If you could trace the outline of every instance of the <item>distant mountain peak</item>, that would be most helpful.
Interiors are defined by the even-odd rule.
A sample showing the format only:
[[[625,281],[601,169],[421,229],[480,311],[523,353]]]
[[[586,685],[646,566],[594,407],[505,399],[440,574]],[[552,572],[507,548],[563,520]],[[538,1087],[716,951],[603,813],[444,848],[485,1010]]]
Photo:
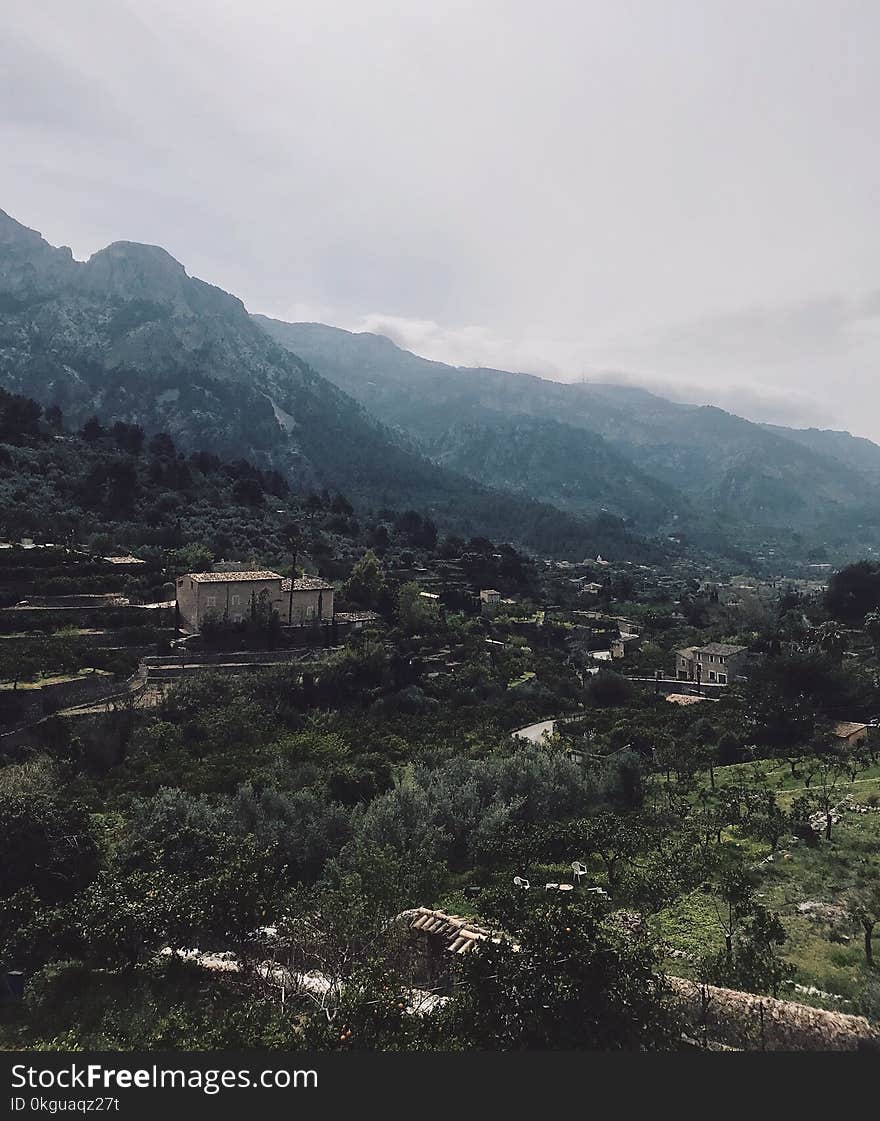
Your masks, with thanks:
[[[178,301],[190,280],[183,265],[165,250],[157,246],[128,241],[117,241],[94,253],[84,265],[85,278],[90,288],[103,293],[128,298],[152,298],[161,297],[172,302]]]
[[[102,249],[95,252],[89,259],[91,263],[99,258],[105,258],[142,263],[148,263],[166,269],[179,275],[187,275],[184,266],[166,250],[160,246],[132,241],[120,240],[112,243]]]

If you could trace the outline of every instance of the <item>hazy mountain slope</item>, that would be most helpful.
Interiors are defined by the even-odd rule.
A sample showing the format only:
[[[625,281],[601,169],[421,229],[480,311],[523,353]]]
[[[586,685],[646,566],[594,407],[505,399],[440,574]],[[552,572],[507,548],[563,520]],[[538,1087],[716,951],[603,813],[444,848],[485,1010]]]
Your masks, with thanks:
[[[527,375],[495,370],[455,368],[420,358],[375,335],[355,334],[317,324],[286,324],[258,317],[274,338],[293,349],[328,377],[369,407],[377,417],[418,438],[434,457],[475,472],[483,467],[473,448],[461,456],[459,425],[497,425],[499,416],[520,423],[524,417],[551,420],[570,429],[585,429],[604,438],[630,464],[630,472],[646,475],[690,498],[702,512],[738,523],[803,526],[814,524],[829,513],[872,502],[876,498],[869,478],[844,461],[789,435],[789,430],[771,430],[715,408],[674,403],[634,387],[588,383],[562,384]],[[557,430],[555,437],[566,445],[569,455],[558,457],[559,475],[538,485],[541,495],[577,494],[582,455],[587,462],[596,449],[585,444],[580,454],[570,437]],[[535,428],[536,439],[544,438],[547,432]],[[491,463],[495,455],[487,449],[486,459]]]
[[[736,520],[774,525],[811,525],[830,511],[870,500],[872,487],[864,477],[839,462],[717,408],[706,406],[662,413],[633,412],[628,433],[619,445],[644,469],[654,471],[658,477],[682,489],[706,509]]]
[[[845,431],[812,428],[806,429],[792,429],[769,425],[764,427],[819,453],[836,460],[863,475],[874,484],[880,485],[880,446],[868,439],[854,436]]]
[[[583,557],[601,549],[620,555],[641,555],[646,547],[615,522],[590,523],[531,500],[500,494],[428,461],[368,414],[363,407],[294,354],[271,339],[234,296],[187,275],[182,265],[160,248],[125,242],[115,243],[83,262],[74,261],[69,249],[52,248],[38,235],[0,211],[0,386],[62,407],[68,423],[79,424],[91,415],[140,423],[149,431],[168,430],[183,449],[210,448],[229,458],[244,456],[261,465],[278,467],[299,487],[333,486],[376,508],[414,506],[433,515],[446,529],[510,540],[543,551]]]
[[[520,416],[511,418],[500,417],[450,426],[433,444],[427,443],[427,450],[437,461],[462,473],[508,491],[535,496],[565,509],[598,511],[603,509],[634,519],[639,526],[655,529],[688,504],[677,491],[640,471],[598,435],[551,420]]]
[[[493,485],[546,500],[566,508],[590,512],[606,508],[653,529],[674,511],[683,511],[689,503],[675,488],[640,470],[593,428],[592,408],[571,419],[566,411],[566,391],[573,387],[503,371],[461,369],[426,360],[401,349],[383,336],[350,333],[318,324],[290,324],[254,316],[282,344],[296,347],[310,362],[395,429],[418,440],[422,449],[438,462]],[[626,410],[597,396],[597,409],[603,413],[601,422],[613,430],[626,428]]]

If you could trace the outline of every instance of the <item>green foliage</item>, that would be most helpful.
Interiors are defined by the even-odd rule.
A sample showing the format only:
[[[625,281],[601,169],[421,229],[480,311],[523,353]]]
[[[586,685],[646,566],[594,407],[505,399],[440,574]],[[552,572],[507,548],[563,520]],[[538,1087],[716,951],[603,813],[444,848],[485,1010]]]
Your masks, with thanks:
[[[594,780],[560,754],[532,746],[517,749],[513,755],[477,760],[451,759],[435,770],[417,766],[407,779],[369,804],[358,826],[360,836],[403,853],[412,848],[423,848],[455,867],[464,867],[475,861],[497,862],[509,848],[511,832],[542,821],[570,817],[590,805],[597,797]],[[493,851],[500,842],[501,853]]]
[[[37,403],[29,398],[0,389],[0,442],[17,442],[23,439],[37,434],[39,421],[43,411]]]
[[[30,887],[42,900],[53,901],[65,898],[89,881],[97,869],[97,848],[85,807],[76,800],[67,797],[63,788],[52,788],[51,774],[31,780],[27,777],[18,782],[11,772],[15,768],[7,768],[0,776],[4,781],[0,785],[0,852],[4,853],[0,865],[0,901]]]
[[[277,1001],[256,998],[231,977],[167,956],[136,968],[116,973],[91,968],[79,961],[61,960],[46,966],[28,982],[24,1011],[23,1041],[47,1040],[53,1048],[81,1048],[117,1051],[145,1048],[151,1050],[238,1050],[248,1048],[286,1048],[297,1046],[292,1025]]]
[[[418,584],[414,582],[408,582],[401,587],[398,594],[398,615],[401,626],[405,633],[412,635],[436,629],[439,622],[439,606],[435,605],[434,601],[428,601],[423,598]]]
[[[848,913],[855,924],[862,928],[866,966],[873,967],[873,936],[875,927],[880,923],[880,882],[876,877],[876,869],[865,870],[870,878],[860,884],[850,895],[847,900]]]
[[[825,598],[825,606],[833,617],[845,623],[861,623],[867,614],[880,608],[880,564],[874,561],[864,560],[848,566],[832,575]]]
[[[378,606],[385,584],[385,575],[378,557],[372,550],[368,550],[356,563],[343,589],[343,596],[354,604],[371,610]]]
[[[777,914],[770,912],[758,904],[752,904],[750,912],[741,916],[741,922],[732,937],[730,947],[704,960],[701,970],[704,978],[714,984],[734,989],[767,993],[778,997],[781,983],[792,976],[793,968],[780,957],[778,950],[787,940],[786,931]]]
[[[587,702],[591,705],[602,708],[607,707],[616,707],[624,704],[632,698],[632,686],[621,676],[612,670],[602,669],[590,679],[585,691]]]
[[[602,907],[573,901],[548,902],[538,893],[518,892],[518,920],[512,931],[519,947],[507,940],[481,945],[479,952],[466,955],[459,969],[459,983],[441,1016],[442,1031],[452,1047],[485,1050],[676,1050],[679,1044],[676,1020],[669,1010],[653,950],[645,943],[628,941],[603,922]]]
[[[197,573],[210,571],[213,561],[213,553],[207,546],[197,543],[192,543],[173,551],[170,558],[170,567],[176,573]]]
[[[165,942],[174,906],[171,884],[161,875],[138,873],[120,876],[109,870],[100,872],[82,893],[78,894],[58,916],[60,950],[96,966],[132,966],[152,955]]]

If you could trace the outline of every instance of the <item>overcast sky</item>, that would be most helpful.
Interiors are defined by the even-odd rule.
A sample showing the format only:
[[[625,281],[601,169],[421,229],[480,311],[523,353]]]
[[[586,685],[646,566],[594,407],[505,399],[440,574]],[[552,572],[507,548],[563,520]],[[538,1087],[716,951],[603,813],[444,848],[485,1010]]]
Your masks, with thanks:
[[[161,243],[194,274],[240,295],[252,311],[380,331],[418,352],[458,364],[490,364],[562,378],[627,377],[763,419],[842,427],[880,440],[880,2],[874,0],[271,0],[4,0],[0,60],[0,207],[81,258],[116,239]]]

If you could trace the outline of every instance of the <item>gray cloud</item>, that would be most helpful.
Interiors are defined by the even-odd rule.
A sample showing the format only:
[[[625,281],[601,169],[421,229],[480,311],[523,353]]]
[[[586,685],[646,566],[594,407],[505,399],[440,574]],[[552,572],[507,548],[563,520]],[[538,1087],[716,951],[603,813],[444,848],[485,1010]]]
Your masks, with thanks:
[[[382,329],[428,356],[524,369],[552,377],[624,376],[779,420],[834,423],[880,439],[877,302],[880,226],[875,219],[880,156],[875,140],[880,74],[875,58],[880,6],[865,0],[667,0],[550,0],[539,8],[525,0],[444,0],[443,5],[386,0],[186,0],[7,0],[0,52],[0,143],[4,156],[0,206],[81,257],[119,237],[162,244],[197,274],[241,295],[251,308],[277,315],[317,308],[328,321]]]

